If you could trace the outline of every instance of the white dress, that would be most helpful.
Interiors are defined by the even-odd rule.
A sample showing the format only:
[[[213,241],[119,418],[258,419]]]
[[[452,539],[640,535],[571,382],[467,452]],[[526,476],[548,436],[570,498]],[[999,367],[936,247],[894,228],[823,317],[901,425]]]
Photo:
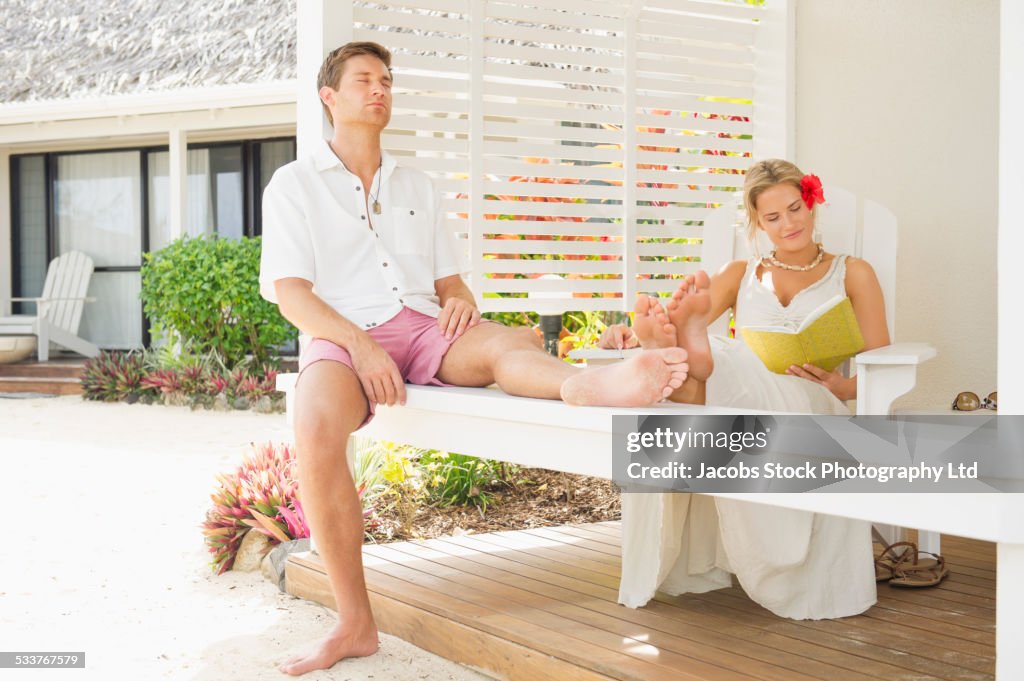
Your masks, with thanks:
[[[618,602],[633,608],[646,604],[658,590],[672,595],[703,592],[731,586],[733,573],[750,598],[779,616],[796,619],[818,619],[848,616],[863,612],[877,602],[870,529],[867,522],[697,494],[632,493],[622,495],[622,575]],[[847,408],[825,388],[799,377],[771,373],[741,340],[711,337],[715,369],[707,385],[707,404],[756,410],[849,415]],[[749,261],[737,298],[737,327],[757,325],[785,325],[795,329],[807,314],[837,293],[845,295],[845,256],[836,256],[824,278],[797,294],[788,306],[782,306],[773,291],[756,278],[756,260]]]

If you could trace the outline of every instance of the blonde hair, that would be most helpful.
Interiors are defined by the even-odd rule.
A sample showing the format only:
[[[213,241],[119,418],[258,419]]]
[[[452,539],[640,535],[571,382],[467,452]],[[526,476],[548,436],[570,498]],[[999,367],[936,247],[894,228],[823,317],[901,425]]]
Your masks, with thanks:
[[[804,173],[794,164],[788,161],[780,159],[767,159],[756,163],[747,170],[744,182],[744,205],[747,215],[747,238],[753,242],[756,240],[758,223],[756,204],[759,197],[763,192],[771,187],[781,184],[788,184],[801,191],[801,183]],[[813,209],[812,214],[817,212]]]

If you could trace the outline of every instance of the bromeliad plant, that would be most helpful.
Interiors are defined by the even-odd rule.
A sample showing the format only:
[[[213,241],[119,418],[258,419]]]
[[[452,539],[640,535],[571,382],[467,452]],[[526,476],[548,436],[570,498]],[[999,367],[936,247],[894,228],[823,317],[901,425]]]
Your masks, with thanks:
[[[90,360],[86,363],[81,381],[84,394],[87,399],[110,402],[122,400],[134,400],[149,387],[144,383],[145,375],[143,356],[138,353],[103,352],[99,357]]]
[[[296,456],[290,446],[267,443],[254,448],[234,473],[217,475],[219,486],[211,496],[214,506],[208,511],[203,530],[209,550],[214,556],[211,565],[218,575],[232,568],[242,540],[247,532],[254,530],[268,536],[273,544],[309,536],[309,530],[297,492]]]

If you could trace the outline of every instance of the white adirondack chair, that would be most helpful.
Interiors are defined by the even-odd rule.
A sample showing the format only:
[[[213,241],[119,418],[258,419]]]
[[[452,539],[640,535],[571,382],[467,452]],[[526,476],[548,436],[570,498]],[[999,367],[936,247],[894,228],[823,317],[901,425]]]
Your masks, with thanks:
[[[94,357],[99,354],[99,347],[77,335],[85,302],[93,302],[93,298],[86,297],[89,282],[94,269],[93,260],[81,252],[73,251],[53,259],[49,265],[41,297],[35,298],[12,298],[12,301],[36,303],[36,314],[0,317],[0,335],[35,335],[38,339],[38,361],[47,361],[49,357],[49,346],[51,342],[85,356]]]

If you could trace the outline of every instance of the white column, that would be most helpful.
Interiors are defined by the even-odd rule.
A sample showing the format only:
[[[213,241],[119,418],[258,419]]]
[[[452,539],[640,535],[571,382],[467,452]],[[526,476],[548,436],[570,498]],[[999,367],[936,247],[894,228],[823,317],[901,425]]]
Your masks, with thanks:
[[[1020,208],[1020,189],[1024,184],[1024,166],[1021,159],[1024,154],[1024,62],[1024,43],[1019,39],[1024,32],[1024,4],[1016,0],[1002,0],[1000,14],[1000,95],[998,245],[998,348],[997,367],[1000,413],[1024,414],[1024,364],[1019,358],[1020,335],[1024,330],[1020,315],[1020,299],[1024,286],[1024,269],[1019,266],[1019,254],[1024,252],[1024,215]],[[999,544],[997,548],[996,677],[999,681],[1024,678],[1024,585],[1019,578],[1024,572],[1024,544]]]
[[[352,40],[353,36],[353,9],[351,0],[300,0],[297,4],[297,123],[296,127],[297,143],[297,156],[301,158],[311,153],[316,143],[331,136],[332,130],[324,114],[318,94],[317,78],[320,67],[326,55],[332,50]]]
[[[796,0],[771,0],[765,4],[764,13],[757,28],[754,53],[755,65],[753,133],[753,152],[755,160],[767,158],[784,158],[795,162],[795,81],[795,10]]]
[[[168,133],[169,139],[169,185],[168,190],[169,198],[168,232],[169,240],[174,240],[186,234],[185,222],[187,199],[186,193],[187,177],[187,132],[180,129],[173,129]]]
[[[1020,193],[1024,183],[1024,74],[1024,42],[1020,37],[1024,32],[1024,4],[1017,0],[1002,0],[1000,22],[1000,98],[998,244],[998,344],[997,375],[1000,413],[1024,414],[1024,364],[1020,357],[1020,339],[1024,329],[1021,319],[1021,295],[1024,290],[1024,268],[1020,267],[1020,254],[1024,253],[1024,213],[1021,209]]]
[[[13,262],[13,254],[11,248],[11,198],[10,194],[11,180],[9,171],[10,165],[10,152],[6,149],[0,149],[0,316],[11,314],[10,304]]]

